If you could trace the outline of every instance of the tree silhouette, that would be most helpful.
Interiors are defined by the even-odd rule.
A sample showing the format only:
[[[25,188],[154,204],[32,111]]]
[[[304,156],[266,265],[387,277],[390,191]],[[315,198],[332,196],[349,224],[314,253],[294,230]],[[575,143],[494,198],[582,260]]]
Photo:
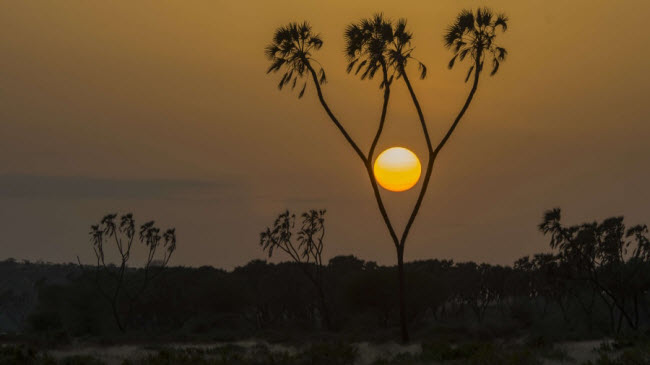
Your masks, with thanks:
[[[409,324],[421,328],[443,328],[453,323],[452,333],[471,333],[477,329],[496,335],[510,333],[552,333],[560,339],[566,335],[588,338],[605,333],[612,336],[625,330],[646,331],[650,325],[647,300],[650,287],[650,268],[647,231],[645,226],[623,227],[620,217],[570,226],[562,225],[557,213],[551,212],[544,226],[557,252],[530,255],[516,261],[513,267],[467,262],[428,260],[406,263]],[[233,338],[266,337],[279,332],[288,339],[304,340],[304,329],[324,324],[317,291],[304,271],[316,275],[314,260],[305,265],[304,248],[299,247],[298,232],[302,227],[299,215],[290,231],[293,249],[303,263],[287,262],[276,264],[255,260],[229,271],[204,266],[199,268],[183,267],[166,268],[164,280],[152,280],[134,307],[132,321],[125,316],[129,299],[123,293],[117,307],[129,330],[145,333],[164,332],[165,336],[191,336],[196,339]],[[20,328],[28,333],[81,336],[110,335],[115,327],[110,307],[89,278],[92,270],[79,271],[78,265],[0,261],[0,275],[4,289],[0,291],[0,310],[5,311],[20,306],[26,318],[17,318],[16,326],[7,323],[7,313],[1,313],[0,330]],[[398,277],[396,265],[384,266],[352,256],[336,256],[323,269],[327,303],[335,328],[343,330],[351,341],[365,341],[369,332],[375,340],[391,332],[390,326],[399,322],[398,297],[394,295]],[[144,268],[136,269],[128,268],[125,273],[125,286],[129,288],[144,277]],[[317,232],[304,242],[318,244],[322,233],[317,220],[311,219],[304,231]],[[101,290],[111,295],[115,283],[110,275],[100,271]],[[20,299],[16,302],[10,296],[33,288],[35,292],[32,305]],[[516,331],[503,333],[493,326],[497,321]],[[119,268],[107,262],[108,268],[115,274]],[[595,266],[590,266],[592,252]],[[137,237],[132,245],[138,246]]]
[[[399,239],[384,207],[383,202],[372,171],[372,163],[376,146],[383,129],[390,92],[390,87],[394,78],[402,78],[409,89],[420,118],[427,143],[430,149],[430,141],[422,113],[406,73],[406,67],[408,60],[413,59],[411,54],[414,49],[409,46],[413,35],[406,30],[406,20],[401,19],[395,23],[384,18],[382,14],[378,14],[370,19],[363,19],[358,23],[349,25],[345,32],[346,52],[349,61],[348,72],[356,65],[356,73],[366,67],[360,78],[372,78],[378,69],[382,69],[383,79],[379,87],[384,89],[384,98],[379,127],[364,163],[371,182],[378,206],[396,249],[398,265],[400,318],[402,338],[406,343],[409,339],[407,324],[405,282],[403,257],[406,238],[410,227],[419,207],[420,200],[413,212],[401,239]],[[422,79],[426,77],[426,66],[417,59]],[[392,76],[387,76],[390,71]]]
[[[639,225],[626,229],[623,217],[611,217],[599,223],[595,222],[567,227],[561,224],[561,210],[557,208],[546,212],[539,228],[544,234],[550,235],[550,247],[559,250],[561,260],[576,268],[578,278],[591,283],[598,294],[609,308],[613,332],[620,332],[624,319],[630,328],[635,330],[639,327],[640,303],[649,289],[646,279],[648,260],[650,256],[650,241],[647,236],[647,226]],[[614,318],[617,310],[618,319]]]
[[[135,221],[131,213],[120,216],[118,226],[117,214],[109,214],[104,217],[99,224],[91,226],[90,236],[94,254],[96,258],[94,282],[102,297],[110,304],[115,322],[121,332],[125,331],[133,311],[133,307],[152,279],[159,275],[167,265],[176,248],[176,238],[175,229],[168,229],[161,235],[160,229],[155,226],[153,220],[140,226],[139,233],[136,235]],[[135,238],[148,250],[144,264],[142,278],[138,278],[134,275],[129,275],[128,266]],[[107,245],[114,245],[117,250],[118,258],[118,265],[107,262],[106,251]],[[79,267],[85,270],[78,256],[77,258]],[[162,257],[156,255],[162,251]],[[126,306],[126,311],[121,307]]]
[[[407,73],[407,66],[410,60],[417,62],[421,79],[426,78],[427,68],[423,63],[413,57],[412,34],[406,27],[406,20],[402,19],[394,22],[379,14],[352,24],[347,27],[344,35],[346,44],[345,53],[348,60],[347,72],[361,73],[361,79],[372,79],[377,72],[381,72],[382,80],[379,86],[384,91],[381,116],[378,127],[368,153],[362,151],[334,114],[325,100],[321,87],[326,81],[324,68],[313,58],[313,52],[321,48],[324,41],[316,34],[308,23],[291,23],[276,30],[273,40],[266,48],[266,54],[271,63],[267,73],[283,70],[284,74],[279,84],[280,89],[290,82],[293,88],[308,72],[311,76],[320,102],[324,110],[364,164],[381,214],[396,249],[398,265],[401,335],[404,342],[409,342],[406,311],[404,263],[404,252],[406,240],[424,199],[436,158],[450,137],[469,106],[477,89],[479,78],[486,55],[493,55],[493,76],[508,52],[494,44],[497,27],[501,27],[504,32],[507,28],[507,17],[500,15],[495,17],[488,8],[477,9],[475,16],[471,11],[463,10],[445,35],[445,45],[455,50],[456,54],[449,65],[451,69],[456,58],[464,59],[467,55],[474,61],[467,78],[474,69],[474,83],[465,103],[449,129],[437,146],[433,147],[422,110]],[[428,149],[428,162],[418,197],[402,234],[398,236],[387,213],[373,173],[372,164],[376,146],[383,130],[392,81],[399,78],[403,80],[408,89],[419,119]],[[304,96],[307,83],[305,82],[298,97]],[[312,63],[317,65],[318,73]]]
[[[311,26],[305,22],[301,24],[292,23],[276,30],[272,43],[266,49],[266,55],[273,62],[266,73],[276,72],[282,69],[286,71],[277,87],[281,90],[286,85],[290,83],[292,90],[295,89],[298,80],[301,80],[311,72],[315,73],[310,62],[312,58],[312,51],[318,50],[322,47],[323,42],[318,34],[312,33]],[[326,77],[323,68],[319,67],[319,76],[314,76],[316,84],[320,85],[326,83]],[[307,83],[305,80],[299,94],[299,98],[303,97]]]
[[[281,250],[290,256],[293,261],[297,263],[314,286],[318,293],[320,309],[325,325],[328,329],[332,328],[329,311],[325,297],[324,280],[324,266],[322,261],[323,241],[325,234],[324,217],[326,210],[311,210],[302,214],[301,226],[297,233],[297,246],[293,241],[293,230],[295,226],[295,214],[286,211],[278,216],[274,223],[272,228],[268,228],[260,234],[260,244],[264,251],[268,252],[269,257],[272,257],[274,251]]]

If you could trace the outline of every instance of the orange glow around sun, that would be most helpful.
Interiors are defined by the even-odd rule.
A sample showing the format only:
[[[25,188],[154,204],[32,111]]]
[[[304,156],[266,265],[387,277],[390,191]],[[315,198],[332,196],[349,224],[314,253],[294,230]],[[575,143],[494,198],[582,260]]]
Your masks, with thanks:
[[[374,166],[374,174],[377,181],[384,189],[395,192],[405,191],[411,188],[418,182],[421,172],[421,165],[417,156],[411,151],[402,147],[392,147],[382,152],[375,161]]]

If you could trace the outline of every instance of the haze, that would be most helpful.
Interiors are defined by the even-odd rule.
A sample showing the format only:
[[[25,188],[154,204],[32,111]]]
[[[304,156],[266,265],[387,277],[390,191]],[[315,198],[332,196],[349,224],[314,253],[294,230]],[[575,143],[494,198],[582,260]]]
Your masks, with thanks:
[[[431,2],[357,1],[299,2],[295,1],[91,2],[84,1],[38,2],[0,0],[0,257],[61,262],[92,259],[87,232],[105,213],[132,211],[139,223],[152,219],[177,229],[180,244],[171,264],[230,268],[264,256],[258,244],[259,234],[283,210],[327,209],[326,257],[347,253],[384,264],[394,264],[394,248],[383,225],[362,165],[321,109],[311,85],[299,101],[296,93],[277,90],[278,75],[266,75],[267,62],[262,51],[276,27],[291,21],[309,20],[326,42],[316,57],[325,67],[329,81],[324,90],[332,109],[366,150],[378,120],[382,96],[377,81],[362,81],[345,73],[342,36],[345,25],[379,11],[392,18],[406,17],[415,36],[415,56],[429,67],[428,79],[413,81],[436,143],[456,115],[468,91],[465,66],[449,71],[446,66],[452,54],[442,46],[442,32],[461,9],[487,5],[510,16],[509,30],[499,39],[510,55],[495,77],[483,77],[476,98],[454,136],[437,161],[429,191],[408,242],[405,260],[440,258],[506,264],[523,255],[547,250],[548,242],[536,229],[545,208],[561,207],[569,224],[624,214],[629,224],[650,223],[650,148],[649,144],[650,34],[637,31],[646,27],[650,4],[644,1],[445,1]],[[426,151],[416,115],[403,84],[395,84],[385,130],[377,151],[393,146],[406,146],[423,159]],[[399,232],[415,199],[415,189],[405,193],[385,193]]]

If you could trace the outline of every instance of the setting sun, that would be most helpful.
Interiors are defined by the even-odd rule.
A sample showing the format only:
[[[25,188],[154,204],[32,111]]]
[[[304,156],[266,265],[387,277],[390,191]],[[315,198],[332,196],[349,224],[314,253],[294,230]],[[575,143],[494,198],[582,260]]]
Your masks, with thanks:
[[[411,151],[402,147],[392,147],[382,152],[375,161],[374,166],[374,174],[376,179],[380,186],[390,191],[399,192],[407,190],[411,188],[418,182],[421,172],[421,165],[417,156]]]

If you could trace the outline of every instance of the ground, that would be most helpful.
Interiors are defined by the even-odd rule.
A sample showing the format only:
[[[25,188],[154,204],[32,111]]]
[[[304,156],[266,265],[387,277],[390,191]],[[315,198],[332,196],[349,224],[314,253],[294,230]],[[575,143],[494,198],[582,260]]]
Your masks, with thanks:
[[[216,360],[215,364],[225,363],[246,357],[259,358],[249,363],[265,363],[262,358],[271,355],[276,363],[284,363],[282,359],[286,359],[287,363],[321,363],[362,365],[385,364],[489,363],[489,351],[479,350],[474,351],[482,354],[463,358],[460,348],[471,348],[466,346],[448,346],[444,344],[421,344],[375,343],[363,342],[355,343],[351,346],[337,345],[320,349],[294,346],[286,344],[270,344],[264,341],[251,340],[245,341],[198,344],[136,345],[115,345],[107,346],[79,344],[48,351],[47,354],[60,363],[83,363],[90,358],[94,358],[108,365],[137,364],[174,364],[183,356],[175,357],[169,354],[177,354],[189,355],[182,363],[190,363],[199,358]],[[613,359],[619,356],[622,351],[612,349],[612,340],[592,340],[590,341],[564,342],[537,348],[525,346],[515,348],[502,344],[497,347],[488,346],[484,348],[504,349],[504,353],[511,352],[507,361],[513,364],[526,364],[532,361],[543,365],[568,364],[598,364],[604,349],[611,349],[608,353]],[[354,356],[347,356],[341,348],[351,348],[356,349]],[[309,352],[312,359],[307,362],[297,360]],[[326,359],[330,354],[338,358]],[[78,362],[68,361],[76,358]],[[483,355],[486,360],[479,360]],[[286,354],[284,358],[278,354]]]

